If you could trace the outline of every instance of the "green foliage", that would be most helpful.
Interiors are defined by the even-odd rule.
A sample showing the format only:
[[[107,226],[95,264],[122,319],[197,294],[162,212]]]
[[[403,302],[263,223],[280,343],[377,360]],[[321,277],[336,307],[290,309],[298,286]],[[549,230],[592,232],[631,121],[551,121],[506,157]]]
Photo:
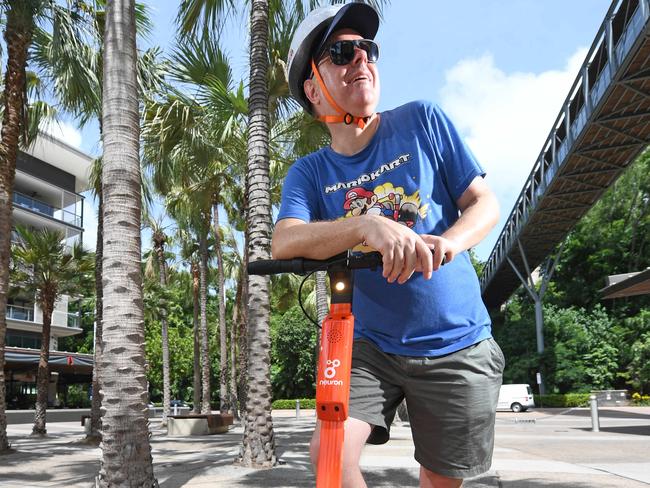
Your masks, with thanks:
[[[170,360],[170,382],[172,399],[180,399],[191,404],[193,400],[193,313],[191,298],[187,299],[187,285],[190,280],[185,271],[173,274],[167,289],[163,290],[155,280],[145,280],[144,298],[145,308],[145,351],[147,363],[147,373],[151,401],[161,401],[163,388],[162,355],[162,345],[160,315],[161,303],[165,306],[167,313]],[[210,350],[219,352],[215,342],[215,328],[216,316],[213,300],[208,300],[208,314]],[[218,384],[218,354],[211,354],[211,385]],[[213,401],[218,397],[218,391],[213,391]]]
[[[296,409],[296,399],[279,399],[272,402],[272,409],[276,410],[287,409]],[[315,409],[315,398],[301,398],[297,400],[300,402],[300,409]]]
[[[91,405],[91,401],[89,397],[88,390],[88,385],[69,385],[67,388],[67,392],[65,396],[66,402],[66,407],[71,408],[89,408]]]
[[[634,388],[639,390],[641,393],[648,392],[648,385],[650,385],[650,332],[646,332],[631,346],[631,360],[627,368],[630,383]]]
[[[650,151],[646,151],[638,159],[604,195],[600,200],[581,220],[569,236],[555,273],[553,293],[547,298],[559,306],[579,306],[590,309],[602,301],[600,291],[605,285],[605,278],[610,275],[640,271],[650,266]],[[606,302],[617,316],[632,316],[643,308],[650,307],[650,296],[638,296]]]
[[[602,306],[598,305],[591,313],[583,309],[569,308],[560,308],[549,305],[544,308],[546,350],[544,357],[545,365],[553,367],[546,371],[547,382],[554,385],[559,391],[588,391],[592,389],[604,389],[613,388],[617,369],[617,338],[613,331],[613,323]]]
[[[294,306],[282,315],[273,315],[271,321],[271,329],[272,347],[271,358],[272,362],[271,371],[271,378],[274,398],[284,398],[307,397],[315,395],[315,376],[316,364],[315,360],[316,346],[316,328],[304,316],[299,307]]]
[[[534,399],[536,407],[561,408],[584,407],[589,406],[589,393],[572,393],[568,394],[557,394],[539,395],[534,395]]]

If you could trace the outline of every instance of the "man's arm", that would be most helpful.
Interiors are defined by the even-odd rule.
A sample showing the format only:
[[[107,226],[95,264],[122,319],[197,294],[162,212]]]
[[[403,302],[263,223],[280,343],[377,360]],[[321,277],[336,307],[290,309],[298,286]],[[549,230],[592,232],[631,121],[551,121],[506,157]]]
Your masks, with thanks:
[[[434,271],[438,269],[444,255],[447,263],[451,261],[457,254],[472,247],[480,242],[497,223],[499,216],[499,204],[495,196],[482,177],[477,176],[463,193],[457,201],[461,214],[458,220],[440,236],[426,235],[422,236],[425,242],[434,249],[433,266]]]
[[[282,219],[276,224],[272,242],[272,254],[275,259],[288,259],[296,257],[304,257],[314,259],[325,259],[364,242],[381,253],[383,258],[383,276],[390,282],[397,280],[401,285],[410,277],[416,268],[420,269],[428,280],[431,276],[432,268],[432,256],[429,248],[423,238],[405,226],[384,217],[375,215],[363,215],[332,221],[307,223],[299,219],[292,218]]]

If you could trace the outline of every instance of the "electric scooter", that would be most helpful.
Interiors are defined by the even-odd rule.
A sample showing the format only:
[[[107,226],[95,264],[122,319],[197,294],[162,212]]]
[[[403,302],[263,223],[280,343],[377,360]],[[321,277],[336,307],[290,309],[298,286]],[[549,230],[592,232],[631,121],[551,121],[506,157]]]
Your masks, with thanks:
[[[357,254],[347,251],[325,260],[314,260],[299,258],[288,260],[260,260],[248,264],[248,274],[267,275],[285,273],[292,273],[302,275],[322,270],[326,270],[330,278],[331,294],[331,304],[329,312],[322,325],[316,389],[316,401],[317,417],[321,422],[320,445],[316,477],[316,488],[340,488],[342,480],[342,453],[344,437],[344,423],[348,416],[354,321],[352,313],[353,269],[375,269],[383,264],[380,252]]]

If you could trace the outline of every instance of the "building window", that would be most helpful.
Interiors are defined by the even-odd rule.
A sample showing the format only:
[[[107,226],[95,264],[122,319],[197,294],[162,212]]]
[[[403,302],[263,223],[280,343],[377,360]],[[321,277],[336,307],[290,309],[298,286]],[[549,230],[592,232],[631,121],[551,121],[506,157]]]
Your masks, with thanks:
[[[7,330],[6,341],[6,345],[10,347],[15,347],[36,349],[40,349],[41,345],[41,335],[36,333],[22,332],[24,331]]]

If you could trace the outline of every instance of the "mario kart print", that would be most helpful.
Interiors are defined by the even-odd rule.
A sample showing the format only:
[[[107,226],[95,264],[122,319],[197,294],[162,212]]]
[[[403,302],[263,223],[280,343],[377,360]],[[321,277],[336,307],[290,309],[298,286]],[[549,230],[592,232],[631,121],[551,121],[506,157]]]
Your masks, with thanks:
[[[346,212],[344,217],[349,217],[367,214],[380,215],[389,218],[410,228],[414,227],[418,219],[426,216],[428,204],[421,206],[419,191],[407,196],[402,187],[395,187],[389,182],[370,190],[360,186],[349,189],[346,193],[343,207]]]

